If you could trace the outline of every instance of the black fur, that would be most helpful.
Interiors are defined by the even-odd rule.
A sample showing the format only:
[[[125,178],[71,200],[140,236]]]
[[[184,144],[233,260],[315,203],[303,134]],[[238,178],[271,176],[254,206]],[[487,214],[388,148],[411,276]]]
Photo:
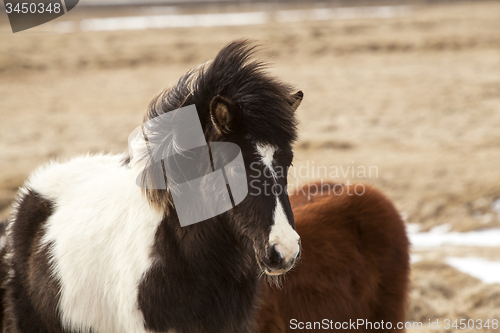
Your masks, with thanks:
[[[11,276],[8,276],[4,286],[6,293],[4,302],[5,306],[4,324],[3,329],[5,333],[30,332],[39,333],[64,332],[59,322],[59,317],[57,307],[60,289],[58,281],[54,280],[48,262],[48,247],[39,249],[39,244],[43,234],[43,225],[53,212],[53,203],[32,190],[28,189],[27,193],[19,198],[17,211],[9,231],[8,245],[10,254],[7,258]]]
[[[139,305],[144,314],[147,327],[153,331],[162,332],[172,329],[177,332],[254,332],[253,324],[254,304],[258,289],[257,279],[258,273],[250,242],[238,238],[227,222],[215,219],[203,222],[206,233],[202,234],[201,228],[198,233],[188,232],[181,238],[176,237],[176,231],[169,225],[180,222],[175,219],[165,219],[157,232],[154,252],[157,262],[149,271],[140,285],[139,296]]]

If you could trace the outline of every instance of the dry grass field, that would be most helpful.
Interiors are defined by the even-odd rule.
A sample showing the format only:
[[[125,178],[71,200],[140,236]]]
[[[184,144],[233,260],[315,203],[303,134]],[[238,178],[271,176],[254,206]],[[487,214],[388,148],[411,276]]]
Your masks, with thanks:
[[[500,227],[500,138],[500,2],[477,3],[414,7],[409,17],[336,21],[277,23],[256,26],[170,29],[138,31],[50,33],[50,25],[12,35],[3,16],[0,28],[0,215],[6,217],[16,190],[38,165],[50,159],[63,159],[79,154],[98,151],[121,152],[127,149],[127,135],[140,124],[147,103],[157,92],[172,84],[187,70],[212,58],[220,48],[231,40],[244,37],[258,40],[265,47],[257,54],[272,63],[274,73],[304,91],[305,97],[299,111],[300,137],[296,147],[292,185],[332,175],[317,174],[321,166],[339,171],[337,180],[373,184],[389,196],[409,223],[419,224],[424,231],[447,222],[455,232]],[[500,260],[500,248],[447,248],[421,252],[425,259],[413,265],[411,300],[408,319],[424,322],[424,330],[415,329],[408,332],[425,332],[428,319],[500,319],[500,285],[487,285],[444,264],[440,259],[446,254],[457,256],[480,256]],[[86,12],[75,12],[64,16],[76,20]],[[442,326],[432,332],[447,332]],[[460,332],[491,331],[465,329]],[[365,167],[366,174],[357,173]]]

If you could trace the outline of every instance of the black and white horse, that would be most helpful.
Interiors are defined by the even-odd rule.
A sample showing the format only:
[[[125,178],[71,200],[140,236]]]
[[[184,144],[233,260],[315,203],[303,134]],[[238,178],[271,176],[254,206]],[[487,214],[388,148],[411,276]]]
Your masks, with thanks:
[[[295,231],[293,215],[286,191],[275,192],[263,190],[266,183],[286,187],[286,174],[273,172],[277,168],[286,169],[292,162],[292,144],[296,137],[296,120],[294,112],[302,99],[302,92],[292,94],[291,88],[266,74],[264,64],[250,59],[255,49],[245,41],[236,41],[223,48],[212,62],[185,74],[175,86],[165,91],[152,101],[147,112],[146,121],[186,105],[195,104],[204,134],[207,142],[233,142],[241,148],[247,180],[255,180],[248,196],[239,204],[225,213],[197,224],[181,227],[169,191],[160,189],[140,189],[132,172],[138,156],[118,155],[89,155],[76,158],[64,163],[50,163],[34,172],[19,193],[13,216],[8,226],[5,260],[7,272],[3,286],[5,311],[3,321],[4,332],[77,332],[112,333],[167,332],[171,333],[220,332],[254,332],[254,313],[257,306],[262,274],[270,276],[280,275],[292,267],[300,253],[300,237]]]

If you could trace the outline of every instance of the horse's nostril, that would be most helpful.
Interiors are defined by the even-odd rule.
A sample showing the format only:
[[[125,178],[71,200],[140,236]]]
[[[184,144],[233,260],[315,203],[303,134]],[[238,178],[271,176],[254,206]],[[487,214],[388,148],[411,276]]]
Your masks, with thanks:
[[[277,244],[274,244],[270,246],[269,251],[269,263],[274,266],[278,266],[279,265],[283,262],[283,258],[277,248]]]

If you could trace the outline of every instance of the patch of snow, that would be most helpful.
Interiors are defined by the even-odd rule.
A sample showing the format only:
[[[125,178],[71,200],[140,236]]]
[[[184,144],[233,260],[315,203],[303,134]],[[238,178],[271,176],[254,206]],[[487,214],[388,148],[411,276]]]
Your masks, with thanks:
[[[289,22],[312,21],[343,20],[366,18],[376,18],[383,19],[388,18],[409,16],[412,12],[413,8],[410,6],[371,6],[367,7],[355,7],[333,8],[320,8],[308,10],[280,10],[276,12],[275,20],[278,22]]]
[[[485,229],[485,230],[465,232],[464,233],[454,232],[442,233],[434,232],[427,232],[423,233],[417,232],[416,233],[408,232],[411,244],[415,247],[437,247],[445,245],[462,246],[498,247],[500,247],[500,229]]]
[[[79,26],[80,31],[111,31],[157,29],[193,27],[235,26],[250,25],[258,25],[267,23],[273,20],[279,22],[319,21],[332,20],[340,20],[366,18],[372,18],[383,19],[397,17],[403,17],[411,15],[414,7],[408,6],[378,6],[331,8],[319,8],[307,10],[279,10],[274,13],[263,11],[226,13],[188,14],[177,15],[178,8],[174,6],[162,7],[157,7],[146,9],[146,14],[153,13],[158,15],[143,15],[123,17],[91,18],[80,21]],[[67,22],[60,22],[64,24],[56,25],[56,31],[63,33],[73,32],[75,28]],[[123,0],[116,3],[134,2],[137,0]],[[102,5],[103,1],[98,0],[102,3],[95,1],[95,5]]]
[[[246,12],[244,13],[225,13],[203,14],[181,15],[163,15],[141,16],[134,16],[110,18],[97,18],[85,19],[80,22],[80,31],[108,31],[131,30],[157,29],[170,28],[197,27],[230,26],[255,25],[265,23],[269,21],[269,17],[268,13],[262,12]]]
[[[473,257],[450,257],[445,260],[447,264],[462,272],[470,275],[480,280],[485,283],[500,283],[500,262],[496,261],[489,261],[481,258]]]

